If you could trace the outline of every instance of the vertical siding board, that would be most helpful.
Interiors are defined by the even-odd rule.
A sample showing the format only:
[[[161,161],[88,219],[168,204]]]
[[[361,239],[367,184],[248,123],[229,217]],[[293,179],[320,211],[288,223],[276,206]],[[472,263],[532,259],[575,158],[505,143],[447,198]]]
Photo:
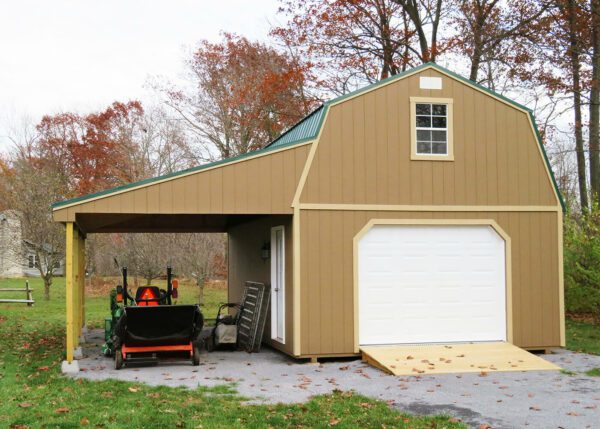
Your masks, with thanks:
[[[343,103],[332,116],[332,138],[329,145],[325,148],[325,152],[329,157],[329,161],[321,166],[322,175],[327,178],[324,182],[329,182],[329,188],[325,187],[323,191],[329,191],[328,200],[334,203],[341,203],[343,186],[342,182],[343,166],[342,162],[344,158],[342,153],[345,148],[342,144],[342,135],[344,108]]]
[[[300,305],[301,317],[300,319],[301,329],[300,333],[301,337],[301,354],[310,354],[310,345],[309,341],[310,335],[310,322],[311,310],[310,300],[312,293],[312,287],[310,281],[309,274],[312,268],[310,265],[309,252],[308,230],[310,226],[308,220],[309,213],[306,211],[300,211],[300,266],[300,291],[301,307]]]
[[[282,211],[287,211],[291,204],[291,198],[293,198],[297,182],[297,178],[295,174],[292,173],[295,171],[295,155],[293,151],[288,151],[281,153],[283,154],[284,176],[284,194],[281,201],[279,202]],[[249,174],[248,181],[251,180],[250,176]]]
[[[210,180],[210,201],[211,205],[210,210],[211,213],[223,213],[223,173],[222,169],[216,169],[211,171]]]
[[[532,337],[531,346],[538,346],[543,339],[543,310],[542,305],[545,292],[543,285],[541,256],[544,251],[539,244],[542,240],[542,235],[540,228],[544,218],[543,214],[539,215],[536,220],[529,212],[525,217],[528,230],[529,257],[530,262],[527,269],[530,287],[527,290],[532,303],[531,320],[531,333]],[[535,247],[533,243],[539,243]]]
[[[211,202],[211,184],[210,182],[212,173],[209,171],[195,175],[197,184],[197,209],[199,213],[206,213],[210,212]]]
[[[233,204],[233,212],[239,214],[248,213],[248,200],[247,202],[248,194],[248,162],[242,162],[231,167],[233,180],[233,185],[231,188],[231,192],[233,199],[232,206]]]
[[[364,96],[365,109],[365,133],[366,151],[364,161],[365,159],[366,179],[366,188],[368,191],[366,195],[366,203],[370,204],[374,204],[378,202],[376,189],[378,185],[377,182],[377,157],[376,140],[375,109],[375,96],[371,93],[369,93]]]
[[[486,166],[487,192],[487,204],[494,205],[498,205],[498,160],[496,134],[497,112],[497,106],[500,107],[497,101],[489,97],[485,97],[485,127],[484,131],[487,136]]]
[[[345,204],[350,204],[354,202],[354,179],[353,169],[354,163],[354,153],[353,146],[356,145],[354,134],[353,120],[354,112],[354,104],[350,103],[346,103],[342,105],[343,109],[343,119],[341,124],[342,132],[340,148],[341,168],[341,176],[342,183],[341,202]]]
[[[541,272],[540,285],[540,293],[539,298],[541,301],[540,306],[542,310],[541,317],[542,337],[543,343],[551,343],[553,339],[552,335],[554,320],[557,319],[557,315],[553,308],[553,296],[558,295],[558,290],[553,287],[555,285],[550,281],[553,264],[547,249],[552,249],[552,242],[554,234],[551,233],[552,229],[551,214],[544,214],[536,224],[539,237],[539,249],[537,252],[540,263]]]
[[[354,263],[353,246],[346,246],[345,243],[348,239],[353,239],[357,232],[354,228],[354,212],[344,212],[343,219],[343,229],[337,245],[339,249],[345,249],[341,252],[343,259],[343,263],[341,266],[342,278],[339,287],[343,292],[342,296],[343,314],[340,318],[343,324],[344,350],[353,350],[354,346]]]
[[[453,194],[447,194],[446,204],[456,203],[458,205],[466,204],[465,186],[466,180],[466,150],[467,144],[465,132],[465,112],[464,85],[452,79],[454,104],[454,125],[453,129],[454,135],[454,150],[455,160],[448,168],[453,170],[454,174],[454,179]]]
[[[257,181],[258,193],[258,203],[260,207],[267,210],[271,210],[271,205],[272,191],[271,186],[263,186],[267,183],[271,184],[271,173],[272,161],[268,157],[264,157],[259,160],[258,167],[256,174],[257,178],[252,178]]]
[[[282,212],[285,199],[283,182],[285,173],[284,174],[283,158],[281,153],[279,153],[270,158],[271,180],[271,187],[272,191],[271,200],[271,208],[276,212]]]
[[[185,191],[185,183],[188,178],[187,177],[183,178],[180,178],[177,180],[170,181],[171,185],[172,194],[171,198],[172,202],[171,203],[172,205],[170,210],[174,213],[184,213],[185,211],[186,198]],[[167,212],[168,209],[165,207],[162,211]]]
[[[410,156],[410,106],[409,97],[404,96],[409,93],[409,86],[407,80],[403,80],[398,83],[398,115],[395,121],[398,132],[398,139],[396,143],[399,147],[398,156],[398,181],[397,185],[399,190],[397,204],[408,204],[411,199],[411,185],[415,182],[411,182],[410,165],[411,165]]]
[[[353,104],[353,137],[352,144],[354,152],[353,168],[351,170],[353,174],[354,192],[352,203],[360,203],[367,201],[366,182],[366,163],[363,161],[367,158],[368,144],[365,133],[365,98],[359,97]],[[345,150],[351,150],[348,146]]]
[[[475,114],[472,119],[474,123],[475,137],[475,146],[476,196],[476,204],[485,205],[488,203],[486,180],[480,180],[486,177],[487,163],[487,146],[489,143],[488,135],[485,129],[485,121],[486,115],[485,106],[486,96],[476,92],[474,99]]]
[[[308,229],[308,237],[306,242],[310,247],[308,257],[308,265],[309,269],[307,286],[310,288],[309,303],[309,320],[308,322],[310,327],[308,331],[309,339],[309,353],[313,354],[317,354],[321,352],[322,327],[324,327],[320,319],[323,296],[323,289],[319,275],[320,271],[320,255],[319,251],[320,243],[319,239],[321,231],[320,218],[320,214],[316,212],[309,212],[307,225]],[[323,329],[323,331],[331,329],[330,326]]]
[[[235,181],[234,170],[230,168],[222,168],[222,186],[221,191],[223,211],[225,213],[235,213]]]
[[[507,172],[508,194],[508,204],[514,205],[519,204],[520,180],[519,176],[523,173],[519,172],[520,163],[516,158],[520,157],[518,133],[517,130],[517,118],[518,112],[511,108],[507,113],[508,122],[506,127],[507,133],[507,154],[511,167]]]
[[[398,112],[399,108],[399,103],[402,98],[398,85],[391,85],[386,93],[385,124],[386,128],[387,146],[388,153],[387,156],[388,190],[387,201],[391,203],[397,203],[399,200],[399,189],[398,185],[400,178],[398,161],[400,157],[400,148],[398,128],[398,124],[400,120]]]
[[[507,148],[508,144],[507,139],[507,131],[508,125],[506,120],[508,108],[505,106],[497,104],[495,116],[496,120],[496,138],[497,146],[496,148],[497,156],[496,160],[498,177],[497,184],[498,188],[497,201],[498,205],[509,205],[508,194],[508,176],[511,174],[508,162],[508,153]]]
[[[464,132],[464,154],[465,176],[465,204],[469,205],[477,203],[477,194],[475,188],[477,180],[476,170],[477,170],[476,148],[477,144],[475,131],[474,129],[475,115],[474,92],[463,87],[464,91],[463,97],[464,99],[464,115],[462,125]]]
[[[320,336],[319,353],[333,353],[333,338],[340,334],[336,332],[336,327],[333,321],[332,315],[334,306],[333,285],[331,271],[331,255],[334,248],[332,245],[332,211],[326,211],[319,214],[318,216],[320,234],[314,238],[318,244],[318,249],[319,261],[319,272],[320,310],[320,322],[321,326],[329,326],[330,329],[320,329]],[[340,298],[336,297],[335,302]]]

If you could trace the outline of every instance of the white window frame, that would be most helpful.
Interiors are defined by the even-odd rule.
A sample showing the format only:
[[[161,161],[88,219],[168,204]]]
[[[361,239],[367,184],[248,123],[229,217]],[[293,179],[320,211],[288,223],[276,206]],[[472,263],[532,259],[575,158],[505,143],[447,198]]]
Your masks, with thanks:
[[[453,99],[443,98],[417,97],[410,97],[411,145],[411,159],[414,160],[439,161],[454,161],[453,131]],[[438,130],[445,130],[447,134],[447,150],[446,154],[421,154],[417,152],[417,144],[416,107],[417,104],[441,104],[446,105],[446,129],[439,128]]]
[[[285,345],[286,329],[286,313],[285,309],[286,305],[285,290],[285,229],[283,225],[279,226],[271,227],[271,339]],[[274,280],[277,274],[276,272],[277,268],[274,262],[276,257],[276,242],[277,232],[281,233],[282,250],[281,255],[281,283],[279,292],[283,303],[281,310],[281,316],[283,325],[282,336],[278,337],[277,327],[278,323],[277,316],[277,310],[276,293],[274,289]]]

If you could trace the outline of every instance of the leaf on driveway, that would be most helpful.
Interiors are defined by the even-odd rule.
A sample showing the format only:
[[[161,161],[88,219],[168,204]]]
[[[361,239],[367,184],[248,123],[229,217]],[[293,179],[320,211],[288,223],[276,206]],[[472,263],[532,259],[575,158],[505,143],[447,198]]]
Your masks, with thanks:
[[[541,411],[541,408],[540,408],[536,406],[530,406],[529,409],[533,411]]]

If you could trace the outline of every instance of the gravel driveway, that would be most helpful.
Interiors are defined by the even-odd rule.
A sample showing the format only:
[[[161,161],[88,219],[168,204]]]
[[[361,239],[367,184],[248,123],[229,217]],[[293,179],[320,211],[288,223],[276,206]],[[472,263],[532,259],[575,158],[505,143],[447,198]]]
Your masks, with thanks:
[[[253,402],[301,402],[313,395],[327,393],[334,389],[353,390],[361,394],[388,402],[400,410],[418,414],[449,414],[461,419],[470,426],[477,428],[486,422],[493,428],[600,428],[600,378],[585,376],[585,371],[600,366],[600,357],[561,350],[545,357],[575,375],[551,371],[489,373],[484,376],[477,374],[462,374],[398,377],[388,375],[357,360],[331,361],[315,364],[296,361],[270,349],[264,349],[258,355],[241,352],[215,352],[203,356],[199,368],[183,362],[114,370],[112,360],[101,356],[102,332],[92,332],[84,349],[85,358],[79,361],[81,371],[76,377],[97,380],[109,378],[130,381],[144,382],[152,385],[185,386],[192,388],[199,386],[212,386],[225,383],[235,383],[239,393]]]

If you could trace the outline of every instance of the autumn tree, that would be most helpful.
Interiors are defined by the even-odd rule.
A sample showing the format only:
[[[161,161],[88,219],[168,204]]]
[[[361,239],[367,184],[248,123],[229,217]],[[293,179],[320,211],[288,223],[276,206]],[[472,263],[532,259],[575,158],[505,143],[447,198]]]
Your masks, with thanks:
[[[511,0],[507,1],[493,0],[470,0],[457,2],[451,20],[456,29],[453,51],[468,58],[470,64],[469,69],[469,79],[475,82],[484,83],[493,87],[493,75],[495,71],[510,74],[512,69],[518,66],[532,61],[532,54],[531,49],[539,43],[543,33],[543,27],[549,24],[546,14],[550,2],[537,0]],[[485,65],[486,69],[483,78],[479,75]]]
[[[103,111],[86,115],[80,115],[76,113],[65,113],[44,116],[36,128],[39,134],[36,144],[28,149],[41,159],[53,164],[56,171],[60,171],[70,195],[79,195],[116,186],[131,179],[126,161],[122,154],[124,147],[134,138],[133,133],[141,130],[134,125],[139,124],[143,115],[143,108],[139,102],[133,101],[126,103],[116,102]]]
[[[315,68],[318,86],[336,94],[342,94],[366,83],[372,83],[396,74],[419,62],[418,57],[419,51],[414,48],[415,32],[409,24],[409,17],[398,4],[390,0],[363,0],[355,1],[333,0],[329,1],[311,0],[300,2],[289,0],[281,0],[280,12],[287,20],[285,25],[276,27],[270,32],[276,41],[302,56],[309,59]]]
[[[422,63],[435,62],[438,56],[446,50],[450,45],[446,42],[440,40],[440,30],[443,18],[448,14],[451,3],[447,0],[393,0],[393,2],[401,6],[402,10],[408,17],[417,37],[418,45],[419,49],[418,54],[419,59]]]
[[[251,41],[243,37],[225,33],[221,42],[215,43],[203,41],[187,62],[189,79],[187,88],[179,88],[157,84],[156,86],[165,97],[168,105],[173,108],[196,141],[198,157],[202,161],[230,157],[263,147],[279,135],[282,130],[298,121],[314,107],[316,101],[305,92],[306,78],[309,67],[297,59],[262,43]]]
[[[21,151],[11,162],[11,173],[2,179],[7,190],[5,203],[19,215],[22,236],[34,250],[38,262],[36,266],[44,283],[44,296],[47,301],[50,297],[50,291],[56,269],[64,257],[64,230],[61,225],[53,221],[50,206],[54,202],[63,198],[64,192],[63,182],[59,174],[38,158],[31,157]]]

